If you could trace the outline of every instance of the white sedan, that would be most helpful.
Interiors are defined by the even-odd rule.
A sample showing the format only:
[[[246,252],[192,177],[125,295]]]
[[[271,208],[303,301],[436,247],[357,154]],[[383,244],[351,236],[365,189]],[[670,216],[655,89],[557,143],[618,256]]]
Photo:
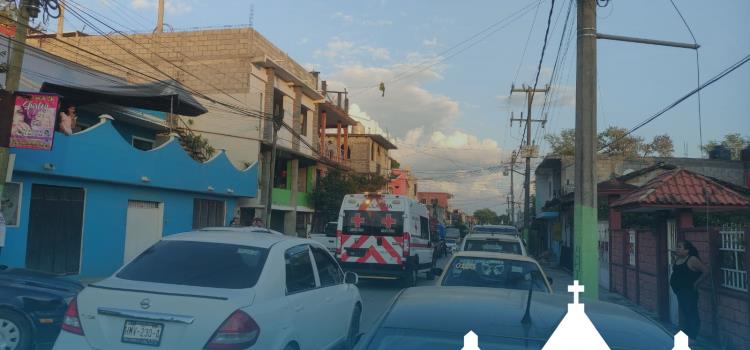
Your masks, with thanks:
[[[215,228],[167,236],[148,249],[107,279],[88,286],[70,303],[63,322],[63,329],[54,346],[54,350],[108,349],[267,349],[280,350],[303,349],[328,349],[341,346],[350,347],[356,342],[362,310],[362,301],[357,286],[357,275],[350,273],[344,274],[335,260],[322,245],[316,242],[277,234],[264,229]]]
[[[538,262],[532,258],[515,254],[496,253],[492,252],[463,251],[454,255],[448,263],[444,271],[438,268],[434,269],[434,273],[440,275],[437,285],[444,286],[461,286],[526,290],[531,289],[538,291],[552,294],[551,279],[547,277]]]

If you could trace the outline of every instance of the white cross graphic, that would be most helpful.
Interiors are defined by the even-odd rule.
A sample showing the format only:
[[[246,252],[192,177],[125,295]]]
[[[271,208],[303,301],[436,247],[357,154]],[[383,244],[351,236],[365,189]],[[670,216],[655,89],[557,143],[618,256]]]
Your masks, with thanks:
[[[568,292],[570,292],[574,294],[574,304],[579,304],[579,294],[583,292],[584,292],[584,286],[579,284],[578,280],[574,280],[574,281],[573,285],[569,285],[568,288]]]

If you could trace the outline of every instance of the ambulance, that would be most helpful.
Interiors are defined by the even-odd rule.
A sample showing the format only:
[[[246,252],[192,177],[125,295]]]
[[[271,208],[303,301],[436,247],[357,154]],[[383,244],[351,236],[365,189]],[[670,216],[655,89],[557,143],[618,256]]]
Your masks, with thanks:
[[[339,214],[337,229],[336,250],[337,257],[344,270],[355,272],[363,278],[400,279],[406,287],[416,285],[418,273],[425,272],[427,279],[434,279],[433,269],[435,265],[433,242],[434,236],[430,230],[428,210],[424,205],[408,197],[399,195],[364,193],[366,194],[349,194],[344,197]]]

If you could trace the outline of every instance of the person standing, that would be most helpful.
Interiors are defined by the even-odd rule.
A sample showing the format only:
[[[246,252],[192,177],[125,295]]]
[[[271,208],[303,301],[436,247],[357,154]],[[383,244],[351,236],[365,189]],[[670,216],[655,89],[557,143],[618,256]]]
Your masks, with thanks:
[[[60,131],[69,136],[71,136],[76,127],[77,122],[76,107],[72,105],[70,105],[65,108],[59,113],[60,117],[59,127]]]
[[[670,285],[678,300],[679,318],[679,328],[692,339],[697,338],[700,328],[700,320],[698,308],[698,304],[699,296],[698,287],[703,280],[707,278],[709,273],[707,268],[699,257],[698,252],[694,245],[688,241],[682,241],[677,243],[673,258],[674,260],[672,273],[670,279]]]

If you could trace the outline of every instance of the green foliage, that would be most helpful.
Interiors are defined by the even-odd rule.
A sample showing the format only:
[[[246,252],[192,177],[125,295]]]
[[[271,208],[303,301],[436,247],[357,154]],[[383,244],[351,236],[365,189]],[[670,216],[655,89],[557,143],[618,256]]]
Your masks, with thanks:
[[[559,134],[549,134],[544,137],[545,141],[547,141],[550,146],[551,150],[550,154],[561,156],[574,156],[575,152],[575,129],[562,129]]]
[[[391,159],[391,169],[399,169],[401,165],[400,164],[399,162],[394,159]]]
[[[650,156],[657,155],[660,157],[671,157],[674,151],[673,143],[670,137],[666,134],[655,136],[650,143],[645,142],[643,138],[638,136],[630,135],[623,137],[628,131],[626,128],[611,126],[598,134],[598,143],[599,147],[609,144],[619,139],[616,143],[610,145],[604,153],[615,156],[622,156],[626,158],[636,158],[640,156]],[[549,134],[544,137],[551,149],[550,153],[553,155],[564,156],[574,156],[575,152],[575,129],[562,129],[559,134]]]
[[[497,213],[488,208],[483,208],[485,209],[480,209],[475,211],[473,215],[477,220],[479,224],[500,224],[500,218]]]
[[[726,224],[735,224],[745,226],[750,225],[750,211],[741,211],[725,212],[711,213],[701,212],[700,209],[694,210],[693,223],[695,227],[720,227]]]
[[[713,150],[717,146],[721,145],[725,147],[731,151],[733,161],[734,160],[740,160],[740,151],[746,147],[750,146],[750,137],[744,137],[739,133],[731,133],[724,136],[724,138],[720,141],[712,140],[703,146],[703,151],[707,153]]]
[[[318,231],[327,222],[337,220],[338,215],[342,201],[345,195],[367,192],[376,192],[381,190],[387,185],[387,180],[385,177],[373,174],[346,174],[338,170],[331,170],[324,176],[320,178],[318,184],[310,194],[310,198],[315,209],[315,221],[313,225]]]
[[[186,132],[188,133],[183,133],[181,137],[183,144],[190,152],[191,157],[199,161],[205,161],[211,158],[214,154],[216,150],[209,144],[207,139],[203,138],[201,135],[195,134],[191,132]]]

